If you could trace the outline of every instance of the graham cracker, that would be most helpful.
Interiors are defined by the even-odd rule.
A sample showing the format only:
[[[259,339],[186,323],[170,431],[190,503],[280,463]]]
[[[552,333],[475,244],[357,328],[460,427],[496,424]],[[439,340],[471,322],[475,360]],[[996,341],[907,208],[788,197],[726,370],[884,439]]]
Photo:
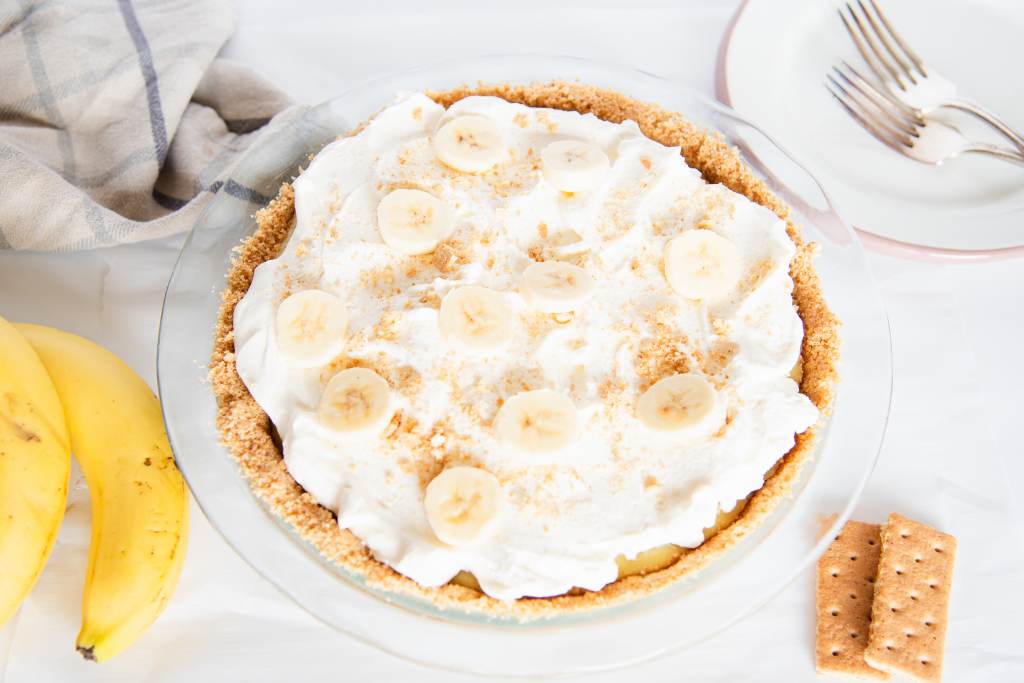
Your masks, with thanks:
[[[867,645],[873,598],[875,589],[874,584],[881,546],[879,525],[851,520],[847,522],[818,562],[816,598],[816,645],[815,650],[816,668],[819,673],[834,673],[863,678],[888,679],[890,675],[868,665],[864,659],[864,652]]]
[[[901,673],[921,681],[941,681],[950,590],[957,543],[954,537],[896,514],[891,514],[881,531],[881,548],[870,627],[869,640],[864,659],[873,666],[891,673]]]

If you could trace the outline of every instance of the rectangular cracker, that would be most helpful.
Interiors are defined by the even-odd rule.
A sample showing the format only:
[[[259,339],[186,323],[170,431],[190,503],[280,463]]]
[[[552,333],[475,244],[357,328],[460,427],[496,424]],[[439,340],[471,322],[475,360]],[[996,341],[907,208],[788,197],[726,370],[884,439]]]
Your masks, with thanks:
[[[851,520],[847,522],[818,562],[816,598],[816,668],[819,673],[834,673],[862,678],[889,679],[889,674],[867,665],[863,655],[868,639],[875,576],[881,547],[880,526]]]
[[[954,537],[896,514],[891,514],[881,532],[882,545],[875,588],[868,646],[865,652],[866,661],[877,668],[893,673],[902,673],[920,681],[934,682],[941,681],[951,583],[957,543]]]

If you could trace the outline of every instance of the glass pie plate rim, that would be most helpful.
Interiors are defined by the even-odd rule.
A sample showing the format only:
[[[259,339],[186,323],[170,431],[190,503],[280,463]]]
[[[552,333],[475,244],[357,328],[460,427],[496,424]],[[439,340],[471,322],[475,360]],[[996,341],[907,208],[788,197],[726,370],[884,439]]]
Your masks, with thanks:
[[[804,466],[794,491],[756,530],[702,571],[661,591],[620,606],[536,622],[514,623],[442,609],[414,598],[368,589],[352,574],[325,559],[258,500],[220,440],[215,425],[215,403],[206,374],[221,291],[235,246],[254,229],[253,205],[237,194],[221,191],[214,196],[186,239],[166,292],[159,333],[157,373],[168,436],[178,462],[200,507],[220,534],[254,569],[313,616],[346,635],[410,661],[455,671],[515,677],[580,673],[624,666],[692,646],[731,625],[770,600],[816,559],[852,510],[876,462],[884,436],[892,393],[891,339],[887,318],[855,233],[839,219],[820,185],[762,131],[728,108],[678,84],[635,69],[562,56],[483,56],[419,67],[368,81],[304,112],[285,126],[262,137],[247,151],[232,172],[232,181],[271,197],[311,151],[373,115],[399,92],[420,89],[443,89],[476,82],[509,83],[567,80],[609,88],[643,101],[654,102],[724,136],[754,170],[791,208],[806,237],[822,245],[816,262],[828,302],[842,320],[844,367],[833,416],[820,431],[812,461]],[[826,534],[818,535],[821,516],[838,513]]]

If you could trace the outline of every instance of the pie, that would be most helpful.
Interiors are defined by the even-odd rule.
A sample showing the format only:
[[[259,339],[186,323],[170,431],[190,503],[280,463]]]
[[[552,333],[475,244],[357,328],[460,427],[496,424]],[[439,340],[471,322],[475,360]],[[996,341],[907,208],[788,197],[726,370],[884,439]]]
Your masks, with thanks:
[[[500,85],[401,95],[374,117],[321,150],[256,218],[255,233],[242,244],[228,275],[210,369],[221,435],[258,497],[324,556],[380,590],[414,596],[444,608],[522,619],[607,606],[654,592],[707,565],[757,527],[791,488],[830,410],[837,378],[838,322],[824,301],[812,263],[816,246],[803,241],[786,208],[715,133],[700,129],[678,114],[587,85],[553,82],[526,86]]]

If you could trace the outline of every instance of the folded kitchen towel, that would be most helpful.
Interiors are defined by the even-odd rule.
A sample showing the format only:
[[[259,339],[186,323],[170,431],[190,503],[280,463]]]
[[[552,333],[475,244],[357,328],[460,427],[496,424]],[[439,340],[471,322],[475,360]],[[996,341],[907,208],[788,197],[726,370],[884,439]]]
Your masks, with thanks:
[[[188,230],[211,195],[222,191],[259,204],[267,199],[229,178],[233,162],[256,137],[287,122],[299,112],[282,93],[245,67],[216,57],[233,30],[234,16],[226,0],[0,0],[0,249],[75,250],[143,240]]]

